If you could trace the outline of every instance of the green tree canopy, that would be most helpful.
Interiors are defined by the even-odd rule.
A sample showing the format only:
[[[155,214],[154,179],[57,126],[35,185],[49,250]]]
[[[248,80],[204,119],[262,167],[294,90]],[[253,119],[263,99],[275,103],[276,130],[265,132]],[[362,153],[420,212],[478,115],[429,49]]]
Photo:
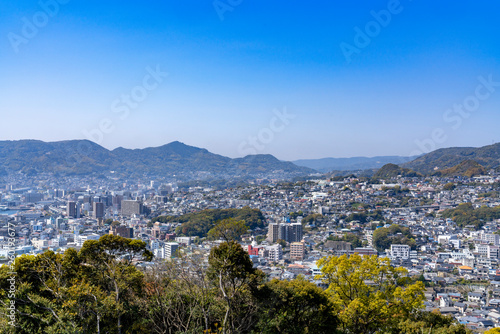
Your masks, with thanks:
[[[182,224],[181,226],[177,228],[176,233],[180,235],[191,236],[206,237],[209,230],[213,228],[217,222],[225,219],[232,218],[238,221],[244,221],[247,226],[251,229],[260,228],[264,228],[265,224],[265,218],[260,210],[256,209],[252,209],[248,207],[245,207],[241,209],[209,209],[183,215],[179,216],[160,216],[152,219],[151,222],[154,223],[157,221],[164,223],[178,222]]]
[[[475,209],[471,203],[462,203],[455,208],[446,210],[442,214],[442,218],[449,218],[453,220],[458,226],[463,227],[467,225],[473,225],[476,229],[480,229],[485,223],[496,219],[500,219],[500,206],[495,207],[491,208],[487,206],[483,206],[479,208]]]
[[[325,334],[335,333],[338,323],[334,306],[322,289],[311,283],[300,277],[291,281],[273,280],[265,284],[262,288],[261,293],[265,295],[263,311],[257,326],[257,332],[262,333],[266,333],[300,334],[304,333]]]
[[[423,307],[424,295],[424,285],[420,282],[412,283],[404,268],[395,268],[390,265],[389,259],[375,256],[365,257],[355,254],[351,256],[344,255],[339,257],[334,256],[321,259],[318,263],[322,273],[318,278],[323,280],[328,286],[326,291],[339,313],[341,328],[349,333],[360,334],[368,334],[391,329],[397,327],[398,323],[409,317],[413,312]]]
[[[450,316],[443,316],[437,311],[425,312],[420,311],[413,314],[407,319],[399,323],[396,330],[391,331],[395,334],[419,334],[423,333],[434,334],[472,334],[473,332],[468,329],[462,324],[460,324]],[[498,334],[500,334],[499,330]]]
[[[416,242],[408,227],[401,226],[396,224],[394,224],[386,228],[379,228],[374,231],[373,236],[373,244],[375,248],[379,251],[383,251],[389,248],[391,244],[400,244],[409,245],[414,250],[416,246]]]
[[[129,333],[142,332],[142,320],[139,313],[139,298],[143,292],[143,275],[131,262],[152,259],[152,254],[147,250],[145,242],[109,235],[105,235],[98,240],[86,241],[79,253],[70,248],[63,255],[48,251],[36,256],[20,256],[14,262],[17,289],[13,298],[8,298],[4,292],[0,294],[3,308],[11,300],[15,301],[17,322],[16,333],[64,333],[101,332],[120,333],[125,327]],[[0,287],[4,289],[9,272],[7,266],[1,266],[0,271]]]
[[[253,267],[253,264],[247,252],[237,243],[233,241],[229,241],[212,248],[209,257],[209,267],[207,272],[207,276],[214,286],[218,288],[223,297],[225,313],[222,323],[222,333],[238,333],[245,332],[255,324],[258,320],[256,312],[258,305],[254,297],[258,288],[264,277],[263,273]]]
[[[216,240],[221,239],[225,241],[231,241],[229,240],[237,241],[241,240],[241,236],[247,232],[248,228],[244,221],[238,221],[232,218],[228,218],[220,221],[208,232],[207,237],[212,240]]]

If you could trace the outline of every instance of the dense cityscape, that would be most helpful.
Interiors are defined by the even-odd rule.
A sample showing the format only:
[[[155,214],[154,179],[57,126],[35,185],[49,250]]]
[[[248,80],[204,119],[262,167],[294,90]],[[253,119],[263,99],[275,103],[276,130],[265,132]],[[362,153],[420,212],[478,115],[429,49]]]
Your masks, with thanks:
[[[175,183],[165,183],[160,179],[120,180],[110,177],[54,177],[48,174],[27,177],[19,173],[2,178],[0,212],[2,247],[0,257],[6,264],[13,249],[7,241],[10,230],[15,229],[15,256],[40,254],[48,250],[63,254],[69,247],[79,250],[87,240],[97,240],[108,234],[144,241],[154,256],[152,261],[139,264],[146,267],[163,260],[172,261],[178,256],[200,256],[207,264],[211,248],[222,241],[207,238],[207,232],[216,221],[201,222],[208,225],[200,229],[182,218],[198,213],[210,213],[230,210],[259,212],[245,224],[253,227],[241,235],[240,244],[249,254],[254,266],[262,271],[268,279],[292,280],[300,276],[322,288],[327,288],[318,277],[320,270],[317,263],[323,257],[357,254],[390,258],[392,266],[406,268],[409,276],[425,282],[425,308],[449,315],[472,330],[491,328],[500,325],[500,269],[498,265],[500,257],[500,211],[495,211],[500,205],[500,174],[492,170],[485,175],[470,177],[398,177],[379,179],[352,175],[294,181],[261,180],[247,185],[219,190],[201,186],[181,187]],[[492,209],[488,218],[479,214],[484,208]],[[460,215],[465,210],[469,216]]]

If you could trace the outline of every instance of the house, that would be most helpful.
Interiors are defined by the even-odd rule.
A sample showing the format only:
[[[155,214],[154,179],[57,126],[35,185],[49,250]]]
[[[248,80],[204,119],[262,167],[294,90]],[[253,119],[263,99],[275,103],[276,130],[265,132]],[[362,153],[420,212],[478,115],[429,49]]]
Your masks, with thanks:
[[[439,310],[441,314],[445,315],[449,315],[457,313],[457,309],[454,307],[440,307]]]
[[[449,296],[443,296],[439,299],[440,307],[441,308],[446,308],[451,306],[451,300]]]
[[[477,303],[481,302],[483,298],[483,294],[481,293],[475,292],[472,292],[468,293],[468,301],[471,302]]]
[[[468,274],[469,274],[469,275],[473,273],[473,268],[472,268],[468,266],[460,266],[458,267],[459,273],[462,276]]]
[[[493,321],[489,320],[483,320],[478,323],[481,328],[490,328],[495,327],[495,323],[494,325]]]

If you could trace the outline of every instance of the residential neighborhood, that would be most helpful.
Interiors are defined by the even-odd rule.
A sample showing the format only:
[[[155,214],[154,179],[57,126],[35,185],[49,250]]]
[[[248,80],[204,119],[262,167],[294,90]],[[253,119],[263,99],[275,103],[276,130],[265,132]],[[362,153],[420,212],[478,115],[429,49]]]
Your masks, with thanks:
[[[449,215],[459,208],[465,207],[472,212],[500,207],[499,187],[500,175],[492,171],[486,176],[470,178],[459,177],[451,178],[429,177],[410,178],[400,177],[389,180],[377,180],[354,176],[325,178],[291,182],[267,180],[233,188],[219,189],[197,186],[188,187],[163,180],[117,180],[112,177],[68,177],[58,178],[48,175],[27,178],[11,176],[1,187],[0,216],[1,259],[5,264],[11,255],[36,254],[49,250],[61,253],[70,248],[80,249],[86,240],[97,240],[106,233],[145,241],[155,257],[153,261],[169,261],[181,255],[198,254],[207,259],[211,248],[220,241],[185,232],[180,217],[187,214],[215,210],[248,208],[260,211],[265,219],[262,227],[250,229],[241,238],[241,244],[251,257],[255,267],[261,269],[269,278],[292,279],[301,276],[322,287],[317,262],[322,257],[357,254],[389,258],[393,266],[406,268],[408,276],[426,283],[426,309],[451,315],[471,329],[479,331],[500,325],[500,250],[499,217],[475,220],[468,223]],[[15,227],[15,248],[8,244],[9,228]],[[170,217],[167,224],[157,217]]]

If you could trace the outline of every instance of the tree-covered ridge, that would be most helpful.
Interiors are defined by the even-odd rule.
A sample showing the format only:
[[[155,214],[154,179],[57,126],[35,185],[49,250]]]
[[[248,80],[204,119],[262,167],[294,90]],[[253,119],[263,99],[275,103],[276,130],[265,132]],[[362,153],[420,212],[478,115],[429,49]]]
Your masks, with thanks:
[[[225,219],[232,218],[238,221],[244,221],[248,228],[252,229],[259,228],[263,228],[265,223],[265,218],[260,210],[247,207],[240,209],[209,209],[198,212],[177,216],[160,216],[152,219],[152,222],[171,223],[182,223],[182,225],[176,229],[176,233],[181,235],[190,236],[206,237],[209,230],[213,228],[217,222]]]
[[[346,222],[358,221],[358,222],[362,223],[366,223],[370,221],[383,221],[384,217],[381,210],[366,210],[364,211],[358,212],[354,212],[345,217]]]
[[[21,140],[17,141],[0,141],[0,174],[19,172],[31,175],[39,173],[57,173],[63,175],[76,175],[114,171],[123,175],[166,174],[172,174],[183,175],[202,172],[213,177],[226,178],[230,176],[253,176],[265,174],[271,175],[277,171],[282,171],[291,175],[307,175],[315,170],[295,165],[290,162],[281,161],[270,155],[250,155],[243,158],[234,159],[210,152],[206,149],[190,146],[177,141],[157,147],[150,147],[142,149],[133,149],[117,148],[113,150],[109,150],[93,142],[86,140],[77,140],[53,142],[46,142],[35,140]]]
[[[444,169],[451,168],[467,160],[473,160],[488,169],[498,167],[500,164],[500,143],[477,148],[471,147],[461,147],[439,149],[424,155],[410,162],[401,165],[406,168],[410,168],[424,174],[431,174],[434,172],[434,168],[437,167],[441,170]]]
[[[333,235],[328,237],[327,240],[336,241],[342,241],[346,242],[351,243],[352,248],[362,247],[362,239],[357,234],[351,233],[346,233],[341,236],[333,236]]]
[[[409,245],[414,250],[416,246],[416,242],[408,227],[401,226],[396,224],[394,224],[386,228],[386,227],[377,228],[373,234],[373,244],[376,249],[381,252],[385,250],[390,248],[391,244],[400,244]]]
[[[443,177],[452,177],[457,176],[472,177],[480,175],[487,175],[487,169],[473,160],[466,160],[455,166],[450,168],[445,169],[440,171],[436,171],[433,175]]]
[[[455,208],[446,210],[442,212],[442,217],[452,219],[459,226],[463,228],[468,225],[473,225],[476,229],[480,229],[485,223],[491,221],[495,219],[500,219],[500,206],[494,207],[492,208],[485,206],[475,209],[471,203],[462,203]]]
[[[79,253],[71,248],[62,255],[49,251],[39,255],[18,257],[13,264],[16,274],[16,290],[13,296],[8,296],[10,271],[8,265],[0,268],[0,333],[223,333],[228,334],[251,333],[320,334],[325,333],[368,334],[372,333],[413,334],[424,328],[426,333],[443,334],[469,334],[465,327],[440,314],[423,312],[423,284],[409,278],[405,269],[392,267],[387,259],[357,255],[325,258],[318,261],[322,273],[316,278],[328,286],[325,291],[301,277],[290,281],[266,280],[262,272],[254,268],[249,256],[237,242],[229,241],[212,248],[207,263],[202,256],[183,257],[138,269],[135,264],[152,259],[143,242],[115,236],[104,236],[97,241],[87,241]],[[7,316],[13,301],[15,321],[9,325]]]
[[[410,169],[401,167],[395,164],[390,163],[388,164],[387,164],[382,167],[374,174],[373,179],[383,179],[394,178],[399,176],[404,177],[420,177],[423,175]]]

